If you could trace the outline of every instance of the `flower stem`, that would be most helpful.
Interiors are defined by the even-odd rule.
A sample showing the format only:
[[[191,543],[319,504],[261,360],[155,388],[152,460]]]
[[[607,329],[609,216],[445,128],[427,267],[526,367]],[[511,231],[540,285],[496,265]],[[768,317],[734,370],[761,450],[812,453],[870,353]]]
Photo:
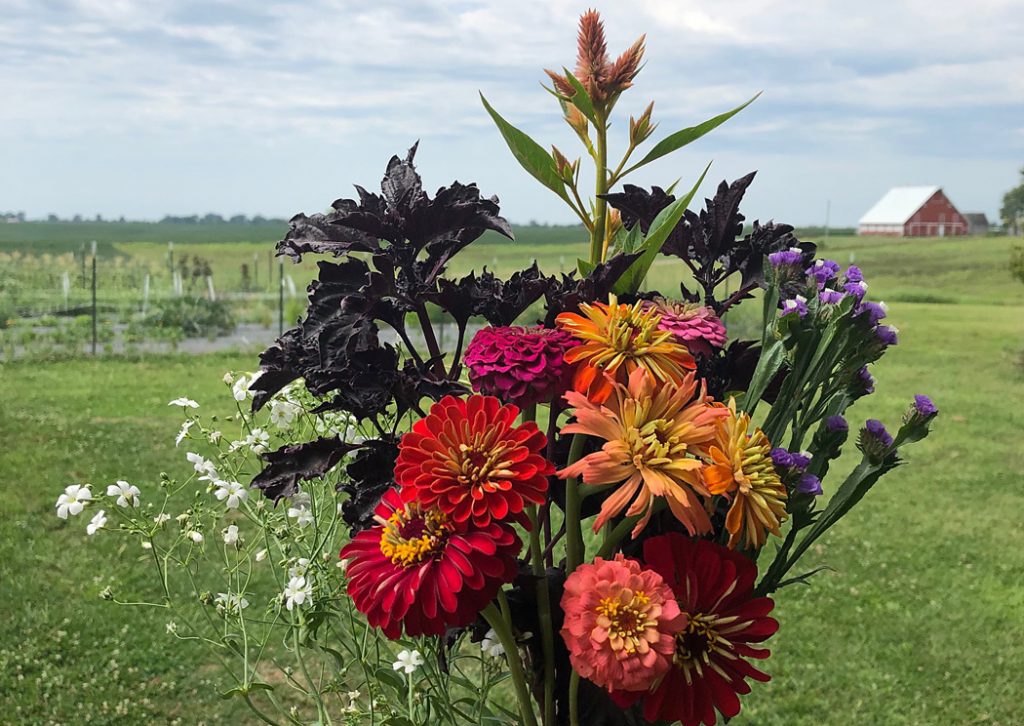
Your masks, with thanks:
[[[573,670],[570,677],[569,690],[568,696],[569,700],[569,708],[570,726],[580,726],[579,701],[578,696],[580,677],[577,671]]]
[[[536,582],[537,604],[542,643],[544,669],[543,673],[544,685],[543,722],[546,726],[553,726],[555,722],[554,693],[555,666],[554,661],[554,641],[549,586],[540,540],[540,526],[536,506],[530,508],[529,515],[533,526],[530,535],[530,549],[533,572]]]
[[[597,117],[595,125],[596,139],[596,175],[594,209],[594,223],[591,232],[590,263],[595,264],[603,261],[605,246],[607,203],[600,197],[608,192],[607,154],[607,127],[603,112],[597,111]]]
[[[500,640],[505,653],[523,721],[526,726],[538,726],[528,690],[522,663],[518,648],[509,623],[502,616],[492,602],[481,613]]]
[[[581,517],[581,498],[578,479],[574,477],[566,480],[565,506],[566,528],[566,570],[567,574],[571,573],[582,563],[584,546],[583,539]],[[586,437],[582,434],[575,434],[570,449],[568,465],[576,462],[581,457]]]

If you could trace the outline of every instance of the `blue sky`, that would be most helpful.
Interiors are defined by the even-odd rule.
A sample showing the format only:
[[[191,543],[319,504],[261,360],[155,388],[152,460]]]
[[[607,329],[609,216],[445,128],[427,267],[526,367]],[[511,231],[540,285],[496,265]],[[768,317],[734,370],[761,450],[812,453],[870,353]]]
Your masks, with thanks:
[[[475,180],[486,194],[497,194],[509,219],[569,222],[572,214],[517,167],[477,100],[480,89],[505,116],[544,143],[572,150],[572,137],[541,86],[542,68],[573,65],[576,17],[589,4],[556,0],[407,0],[283,2],[169,0],[0,0],[0,210],[138,218],[212,211],[280,216],[321,210],[338,196],[351,196],[352,182],[375,187],[388,158],[420,138],[419,164],[428,187]],[[1024,158],[1024,19],[1019,0],[975,0],[970,3],[921,0],[679,2],[674,0],[635,0],[598,5],[605,16],[611,53],[617,54],[642,33],[648,33],[647,66],[618,105],[621,135],[629,115],[655,99],[656,137],[722,112],[763,89],[762,98],[712,135],[635,176],[635,184],[693,180],[709,159],[715,161],[703,191],[710,194],[716,181],[760,170],[745,207],[748,218],[822,224],[829,199],[833,225],[851,225],[890,185],[938,184],[963,211],[997,212],[1003,191],[1016,184]]]

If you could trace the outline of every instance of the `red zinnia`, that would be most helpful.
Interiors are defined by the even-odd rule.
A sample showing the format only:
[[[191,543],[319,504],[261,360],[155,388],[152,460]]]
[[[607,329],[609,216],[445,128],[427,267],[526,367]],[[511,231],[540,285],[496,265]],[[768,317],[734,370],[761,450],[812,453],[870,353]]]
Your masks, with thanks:
[[[442,635],[448,627],[468,626],[494,597],[501,586],[512,581],[518,570],[516,560],[521,548],[521,542],[511,525],[495,522],[482,527],[456,523],[437,509],[425,509],[415,503],[403,503],[398,492],[392,489],[385,493],[374,514],[378,525],[360,532],[341,550],[340,557],[347,560],[348,592],[358,610],[365,614],[370,625],[381,628],[388,638],[400,638],[403,627],[407,636]]]
[[[750,664],[745,658],[767,659],[771,651],[750,646],[765,640],[778,630],[778,622],[767,615],[775,605],[769,597],[752,597],[757,572],[755,565],[743,555],[706,540],[691,540],[678,532],[649,538],[644,545],[645,565],[659,573],[674,592],[681,610],[688,618],[688,626],[677,635],[673,666],[655,690],[644,697],[643,714],[647,721],[681,722],[683,726],[713,726],[717,723],[716,709],[729,719],[740,712],[739,694],[747,694],[751,690],[745,679],[749,677],[759,681],[768,681],[770,677]],[[614,695],[621,704],[635,702],[637,695],[619,691]]]
[[[554,466],[540,454],[546,444],[546,437],[533,422],[514,425],[520,409],[513,405],[503,405],[495,397],[474,395],[464,399],[447,396],[432,406],[428,415],[414,424],[411,430],[401,438],[395,470],[395,478],[406,501],[416,501],[428,508],[435,507],[459,523],[471,521],[478,526],[485,526],[493,520],[519,517],[527,503],[543,504],[548,485],[547,477],[554,473]]]

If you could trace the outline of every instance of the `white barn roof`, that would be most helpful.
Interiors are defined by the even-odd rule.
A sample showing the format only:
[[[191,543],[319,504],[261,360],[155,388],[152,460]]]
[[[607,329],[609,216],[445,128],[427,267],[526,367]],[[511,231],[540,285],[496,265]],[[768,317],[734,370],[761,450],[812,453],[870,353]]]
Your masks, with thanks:
[[[889,190],[859,221],[859,225],[901,225],[907,222],[941,187],[935,186],[916,186],[914,187],[895,187]]]

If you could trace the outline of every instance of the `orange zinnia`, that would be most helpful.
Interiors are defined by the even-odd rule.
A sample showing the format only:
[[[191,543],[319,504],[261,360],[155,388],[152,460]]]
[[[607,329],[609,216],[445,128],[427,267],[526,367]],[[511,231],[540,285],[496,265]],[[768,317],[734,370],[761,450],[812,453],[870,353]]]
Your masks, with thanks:
[[[695,369],[695,361],[687,349],[671,332],[658,329],[661,318],[656,307],[639,302],[631,306],[618,303],[616,295],[609,295],[609,303],[580,304],[582,315],[569,312],[558,314],[556,324],[583,342],[565,353],[564,359],[575,366],[573,388],[596,403],[603,403],[611,395],[613,380],[625,385],[633,371],[644,369],[660,383],[681,383],[688,369]]]
[[[675,517],[694,535],[709,532],[712,525],[698,495],[709,496],[700,477],[702,462],[688,455],[708,456],[708,446],[715,436],[717,420],[729,414],[726,408],[711,405],[702,384],[698,394],[694,373],[687,374],[680,383],[671,382],[661,385],[643,368],[638,368],[629,375],[628,385],[613,384],[611,396],[604,405],[596,405],[578,392],[568,392],[564,398],[575,408],[576,421],[562,428],[562,432],[595,436],[605,440],[601,450],[588,455],[557,473],[562,478],[582,476],[584,483],[590,485],[622,484],[604,502],[594,525],[595,532],[629,505],[626,516],[642,515],[633,531],[633,537],[643,530],[652,515],[655,497],[664,497]]]
[[[756,427],[751,434],[750,416],[746,413],[736,414],[735,401],[731,398],[728,409],[728,416],[718,422],[715,440],[709,451],[710,464],[703,470],[703,478],[711,494],[722,494],[733,500],[726,518],[726,527],[730,534],[728,545],[733,549],[742,537],[747,548],[758,549],[765,544],[768,531],[779,537],[781,521],[785,521],[787,492],[777,473],[770,455],[771,445],[763,431]]]

